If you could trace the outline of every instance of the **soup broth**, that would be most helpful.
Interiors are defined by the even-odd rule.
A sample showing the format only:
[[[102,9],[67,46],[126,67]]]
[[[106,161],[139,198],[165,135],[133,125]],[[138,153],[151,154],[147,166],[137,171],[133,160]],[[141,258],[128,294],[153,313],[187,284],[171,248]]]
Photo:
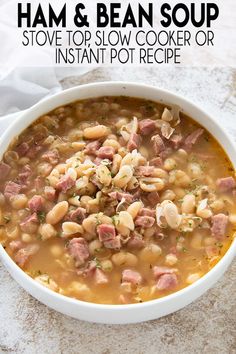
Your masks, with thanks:
[[[58,293],[84,301],[105,304],[124,304],[135,303],[156,299],[177,291],[200,279],[222,258],[233,240],[236,224],[236,186],[232,164],[219,144],[207,131],[175,107],[168,107],[159,103],[141,99],[121,96],[117,97],[103,97],[78,101],[56,109],[41,117],[18,136],[7,150],[0,165],[0,235],[2,244],[9,255],[24,271],[38,282]]]

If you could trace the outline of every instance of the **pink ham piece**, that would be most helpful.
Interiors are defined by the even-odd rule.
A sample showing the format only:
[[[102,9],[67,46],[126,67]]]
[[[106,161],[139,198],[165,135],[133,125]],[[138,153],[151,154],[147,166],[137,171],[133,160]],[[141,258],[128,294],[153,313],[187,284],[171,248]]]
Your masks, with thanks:
[[[228,223],[228,216],[222,213],[220,213],[218,214],[213,216],[212,219],[212,225],[211,229],[212,237],[213,235],[216,239],[221,240],[223,239],[226,233],[226,231]]]
[[[166,148],[162,151],[160,153],[160,158],[163,160],[165,160],[168,156],[172,154],[173,152],[172,148],[168,147],[169,148]]]
[[[153,269],[154,278],[157,279],[161,276],[165,274],[172,274],[177,272],[177,269],[175,268],[170,268],[162,266],[154,266]]]
[[[151,159],[149,163],[150,166],[161,167],[163,166],[163,161],[161,157],[158,157]]]
[[[176,274],[172,273],[174,274],[163,274],[158,280],[156,286],[157,289],[161,291],[165,291],[174,289],[178,284],[178,280]]]
[[[100,143],[97,139],[96,141],[91,142],[86,145],[85,150],[84,149],[85,154],[92,155],[96,155],[101,145],[101,141]]]
[[[135,170],[135,174],[142,177],[146,177],[151,176],[154,172],[155,169],[154,166],[137,166]]]
[[[208,246],[205,248],[206,252],[208,258],[212,258],[218,255],[219,253],[219,249],[215,246]]]
[[[22,241],[18,240],[13,240],[15,241],[11,241],[9,244],[10,249],[14,252],[19,250],[19,249],[23,248],[24,245]]]
[[[143,240],[141,235],[136,232],[134,232],[132,236],[131,234],[131,237],[127,243],[127,247],[130,249],[139,249],[143,248],[145,244],[144,240]]]
[[[30,147],[28,143],[24,142],[22,143],[16,147],[15,151],[18,153],[19,157],[21,157],[25,156],[28,151],[29,151]]]
[[[65,176],[61,177],[59,181],[56,185],[56,189],[60,190],[62,193],[66,193],[67,191],[68,190],[75,186],[75,180],[69,175],[63,175]]]
[[[44,200],[43,199],[40,195],[35,195],[28,201],[28,205],[31,212],[35,212],[37,213],[38,211],[42,211],[43,209]]]
[[[227,192],[231,190],[236,187],[236,183],[234,178],[231,175],[230,177],[222,178],[217,179],[216,184],[220,192]]]
[[[9,199],[14,196],[19,194],[19,193],[21,190],[21,186],[18,184],[14,182],[10,181],[6,183],[4,191],[4,196],[8,199]]]
[[[103,242],[104,246],[108,249],[113,249],[118,250],[122,247],[121,246],[120,236],[117,236],[113,239],[107,240]]]
[[[138,285],[141,284],[142,280],[142,276],[138,272],[128,269],[127,269],[122,272],[122,283],[127,282],[128,282],[134,285]]]
[[[119,192],[117,191],[113,191],[115,192],[110,192],[109,195],[112,199],[120,201],[123,199],[128,203],[132,203],[134,199],[134,196],[128,193]]]
[[[157,135],[154,135],[151,139],[153,146],[154,152],[157,156],[158,155],[163,151],[165,150],[165,145],[162,139],[159,134],[155,134]]]
[[[25,165],[22,169],[20,173],[19,174],[18,179],[19,183],[23,186],[27,186],[29,183],[29,178],[31,177],[32,173],[32,171],[29,165]]]
[[[94,278],[96,286],[97,285],[103,285],[108,283],[108,278],[106,274],[100,269],[96,268],[94,274]]]
[[[157,206],[156,205],[160,200],[160,198],[158,192],[154,191],[149,193],[148,193],[146,198],[147,198],[148,201],[151,207]]]
[[[148,228],[152,227],[154,225],[155,219],[154,217],[146,216],[138,216],[135,220],[135,226],[139,227]]]
[[[116,236],[116,234],[115,227],[112,225],[102,224],[97,227],[97,230],[100,242],[105,242],[107,241],[114,240]]]
[[[100,148],[97,152],[97,157],[103,159],[107,159],[112,160],[115,153],[115,149],[111,146],[104,146]]]
[[[51,186],[45,186],[44,189],[44,195],[47,200],[51,201],[55,201],[56,196],[56,192],[55,188],[54,188]]]
[[[130,151],[137,149],[138,149],[141,143],[141,138],[138,134],[134,133],[131,133],[127,146],[127,149]]]
[[[139,212],[139,216],[149,216],[155,218],[156,212],[157,211],[147,208],[142,208]]]
[[[77,266],[79,266],[85,263],[85,262],[89,257],[89,250],[88,245],[85,239],[81,237],[79,238],[73,238],[73,239],[69,241],[68,248],[68,250],[71,256],[74,258],[76,267]]]
[[[86,217],[86,209],[85,209],[81,207],[76,208],[78,209],[73,210],[66,216],[65,220],[68,220],[79,223],[80,224],[82,224],[83,221]]]
[[[11,167],[7,164],[3,162],[1,162],[0,165],[0,181],[2,181],[6,178],[9,173],[11,169]]]
[[[171,145],[175,150],[179,148],[183,140],[183,138],[181,134],[174,134],[170,137],[169,141]]]
[[[156,124],[154,120],[149,119],[145,119],[140,121],[139,122],[139,128],[140,134],[145,136],[150,134],[155,130],[156,126]]]
[[[26,155],[28,158],[33,159],[34,159],[37,155],[43,148],[43,146],[38,145],[35,145],[31,146]]]
[[[24,248],[19,249],[14,258],[17,264],[22,268],[23,268],[28,261],[30,257],[31,256],[35,254],[39,249],[39,245],[35,245],[37,244],[33,245],[29,245]]]
[[[42,159],[48,162],[53,165],[54,165],[58,164],[60,156],[59,155],[58,150],[54,149],[55,150],[51,150],[47,152],[46,152],[42,155]]]
[[[198,140],[202,135],[204,133],[204,129],[200,128],[194,131],[194,132],[187,136],[184,143],[184,147],[188,150],[190,150],[193,146],[194,145],[196,144]]]
[[[28,217],[20,223],[20,227],[22,231],[30,234],[35,233],[37,230],[39,221],[36,213],[34,213]]]

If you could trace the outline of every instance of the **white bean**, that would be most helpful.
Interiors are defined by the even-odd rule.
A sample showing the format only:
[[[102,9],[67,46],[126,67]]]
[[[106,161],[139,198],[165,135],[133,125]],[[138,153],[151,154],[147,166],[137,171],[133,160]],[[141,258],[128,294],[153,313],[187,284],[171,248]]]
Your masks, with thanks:
[[[117,266],[134,266],[138,263],[138,259],[137,258],[134,254],[128,252],[124,252],[123,251],[113,254],[112,258],[111,258],[113,263]]]
[[[63,218],[66,214],[68,210],[68,203],[67,201],[63,201],[61,202],[60,202],[53,207],[51,211],[48,212],[46,216],[46,222],[49,224],[54,225],[58,223],[59,221],[63,219]]]
[[[173,202],[169,201],[167,201],[163,206],[163,214],[165,218],[168,225],[173,229],[177,229],[181,222],[181,217],[178,212],[178,210],[176,206]]]
[[[137,202],[133,202],[127,209],[127,212],[131,215],[134,220],[135,218],[138,214],[143,205],[144,204],[140,201],[135,201]]]
[[[186,194],[183,199],[182,206],[181,205],[182,213],[188,214],[190,214],[194,213],[196,204],[196,199],[194,195],[192,194]]]
[[[144,262],[149,262],[151,263],[157,261],[162,252],[161,248],[158,245],[154,244],[149,244],[149,245],[142,249],[139,254],[139,258]]]
[[[113,182],[115,186],[121,188],[125,187],[132,177],[133,175],[133,168],[132,170],[131,166],[125,165],[123,166],[122,166],[117,174],[113,179]]]
[[[109,186],[111,182],[112,178],[111,176],[111,172],[109,170],[106,166],[101,164],[102,165],[99,165],[96,171],[96,174],[100,182],[101,183],[105,186]]]
[[[98,125],[93,127],[89,127],[85,129],[84,130],[84,137],[87,139],[98,139],[107,136],[109,134],[109,130],[106,126],[102,125]]]
[[[42,224],[39,228],[39,232],[42,238],[42,240],[46,240],[50,238],[55,237],[57,234],[57,232],[55,228],[50,224],[44,223],[46,224]]]
[[[66,222],[63,222],[62,227],[63,233],[65,236],[69,236],[78,233],[82,234],[83,232],[83,227],[75,222],[71,222],[70,221]]]

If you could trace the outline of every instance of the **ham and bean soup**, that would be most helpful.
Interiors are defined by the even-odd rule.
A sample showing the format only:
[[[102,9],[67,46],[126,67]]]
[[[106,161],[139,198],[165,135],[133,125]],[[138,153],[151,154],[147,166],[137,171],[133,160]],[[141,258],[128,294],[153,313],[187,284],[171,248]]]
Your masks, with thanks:
[[[137,303],[162,297],[194,283],[210,270],[223,256],[232,242],[236,226],[236,184],[232,165],[221,147],[207,131],[179,111],[177,107],[167,107],[158,103],[135,98],[122,97],[104,97],[79,101],[59,108],[41,117],[16,138],[6,152],[0,165],[0,231],[1,243],[12,258],[25,272],[38,282],[58,293],[84,301],[105,304],[122,304]]]

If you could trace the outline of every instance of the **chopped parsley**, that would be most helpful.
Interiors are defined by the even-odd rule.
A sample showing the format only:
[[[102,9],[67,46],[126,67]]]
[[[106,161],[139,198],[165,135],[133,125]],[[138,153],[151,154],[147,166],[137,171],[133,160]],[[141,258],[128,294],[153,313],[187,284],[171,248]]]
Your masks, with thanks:
[[[101,263],[96,257],[93,259],[95,261],[96,267],[97,268],[101,269],[102,268]]]
[[[37,214],[38,220],[41,222],[39,223],[44,223],[45,222],[46,214],[44,211],[38,211]]]

